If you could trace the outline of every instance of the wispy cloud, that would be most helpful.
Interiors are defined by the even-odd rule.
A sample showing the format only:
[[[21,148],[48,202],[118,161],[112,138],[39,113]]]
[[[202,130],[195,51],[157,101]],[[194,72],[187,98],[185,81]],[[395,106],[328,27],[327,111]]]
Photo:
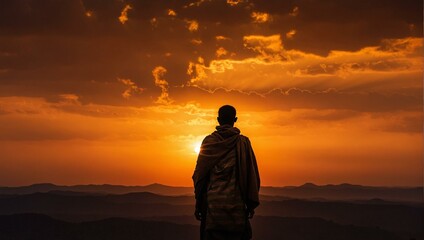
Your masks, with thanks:
[[[79,105],[81,104],[79,100],[79,96],[75,94],[65,93],[67,94],[60,94],[59,96],[61,100],[61,102],[65,102],[67,103]]]
[[[286,33],[286,38],[288,39],[292,39],[295,35],[297,31],[294,29],[290,30],[290,31]]]
[[[187,24],[187,28],[190,32],[194,32],[198,30],[199,26],[199,25],[198,21],[194,20],[185,20],[186,24]]]
[[[407,85],[418,86],[423,67],[421,58],[422,44],[422,38],[411,38],[384,40],[380,46],[366,47],[356,51],[332,51],[329,55],[324,57],[300,51],[284,49],[279,35],[269,36],[245,36],[244,41],[245,47],[259,54],[257,56],[243,59],[217,59],[210,61],[207,66],[204,61],[190,62],[187,72],[190,76],[189,84],[211,90],[219,88],[234,89],[248,92],[255,91],[265,93],[276,88],[288,89],[295,88],[308,89],[314,91],[320,91],[331,88],[356,91],[363,89],[379,91],[383,89],[394,91],[399,91],[399,87]],[[399,82],[400,77],[403,81]]]
[[[216,57],[219,58],[227,55],[228,53],[228,52],[225,48],[221,47],[219,47],[216,51]]]
[[[239,4],[244,2],[244,0],[229,0],[225,1],[231,6],[237,6]]]
[[[122,24],[125,24],[128,20],[128,11],[132,9],[132,7],[129,4],[125,5],[125,6],[121,12],[120,17],[119,15],[118,19]]]
[[[282,59],[283,50],[283,46],[280,35],[275,35],[268,36],[256,35],[243,36],[244,46],[248,49],[250,49],[260,54],[261,55],[257,56],[263,60],[270,61],[277,61]]]
[[[289,15],[293,17],[298,16],[299,12],[299,7],[297,6],[295,6],[289,14]]]
[[[253,20],[253,22],[258,23],[264,23],[272,21],[272,16],[271,18],[270,14],[263,12],[252,12],[251,17]]]
[[[172,9],[168,9],[167,12],[168,17],[169,16],[173,16],[173,17],[177,16],[177,13]]]
[[[193,2],[192,2],[185,6],[184,5],[185,9],[187,7],[198,7],[204,3],[208,1],[212,1],[210,0],[198,0]]]
[[[202,40],[200,39],[195,38],[197,39],[191,39],[190,42],[194,45],[201,45],[202,44]]]
[[[231,39],[225,36],[219,35],[215,37],[216,40],[221,41],[225,40],[229,40]]]
[[[167,70],[162,66],[158,66],[153,69],[152,73],[155,81],[155,85],[159,87],[161,90],[161,94],[155,102],[159,104],[163,104],[168,105],[166,104],[170,104],[174,101],[169,97],[168,87],[169,88],[168,82],[164,79],[164,75],[166,74]]]
[[[146,89],[137,86],[137,84],[130,79],[128,79],[118,78],[118,81],[124,84],[127,88],[122,94],[122,95],[125,99],[129,99],[133,94],[137,93],[141,93]]]

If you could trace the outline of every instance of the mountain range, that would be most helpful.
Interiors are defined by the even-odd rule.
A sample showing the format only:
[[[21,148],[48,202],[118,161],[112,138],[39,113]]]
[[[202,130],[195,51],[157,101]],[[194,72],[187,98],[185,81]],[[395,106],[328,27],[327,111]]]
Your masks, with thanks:
[[[198,223],[193,216],[194,206],[193,188],[189,187],[175,187],[155,184],[144,186],[88,185],[63,186],[51,184],[35,184],[30,186],[16,187],[0,187],[0,239],[156,239],[198,239]],[[301,186],[275,187],[261,187],[260,205],[256,210],[256,214],[251,222],[254,229],[254,239],[290,239],[294,240],[325,239],[339,239],[354,240],[375,239],[424,240],[424,205],[422,199],[422,189],[418,187],[373,187],[345,184],[320,186],[309,183]]]
[[[358,200],[381,199],[390,201],[423,202],[423,187],[385,187],[365,186],[348,184],[332,185],[316,185],[312,183],[307,183],[300,186],[273,187],[269,186],[261,187],[260,193],[263,195],[292,198],[313,199],[342,200]],[[101,194],[122,194],[134,192],[148,192],[157,194],[170,196],[193,195],[193,187],[180,187],[168,186],[156,183],[144,186],[134,186],[112,185],[107,184],[99,185],[76,185],[70,186],[58,185],[47,183],[17,187],[0,187],[0,194],[27,194],[39,192],[61,191],[74,192],[87,192]]]
[[[152,221],[160,221],[190,224],[197,224],[193,217],[194,207],[194,196],[167,196],[146,192],[136,192],[124,194],[102,194],[87,192],[71,192],[54,190],[46,193],[39,192],[28,194],[0,194],[0,215],[33,213],[44,214],[60,220],[73,222],[96,221],[111,218],[122,218]],[[317,218],[343,225],[354,225],[360,227],[371,227],[378,228],[407,237],[414,236],[424,236],[421,226],[423,227],[424,205],[419,203],[394,202],[376,199],[356,201],[296,199],[277,199],[273,197],[268,200],[261,199],[261,203],[256,211],[256,215],[266,217]]]

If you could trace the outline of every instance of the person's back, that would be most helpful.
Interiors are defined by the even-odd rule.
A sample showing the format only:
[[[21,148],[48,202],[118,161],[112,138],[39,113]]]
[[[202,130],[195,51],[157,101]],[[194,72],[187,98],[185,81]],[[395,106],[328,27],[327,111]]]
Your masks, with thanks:
[[[253,217],[254,210],[259,204],[259,175],[255,157],[248,138],[241,135],[239,130],[233,126],[237,119],[235,110],[232,106],[225,105],[219,109],[218,121],[220,124],[213,133],[205,138],[202,144],[193,178],[195,187],[196,203],[196,207],[195,214],[197,219],[201,221],[201,239],[251,239],[251,231],[248,217]]]

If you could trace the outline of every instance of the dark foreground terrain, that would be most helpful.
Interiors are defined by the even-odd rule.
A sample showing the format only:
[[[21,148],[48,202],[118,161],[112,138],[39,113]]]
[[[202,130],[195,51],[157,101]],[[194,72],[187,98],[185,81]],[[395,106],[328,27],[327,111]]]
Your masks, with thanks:
[[[0,238],[6,240],[34,239],[77,240],[125,240],[135,239],[152,240],[167,239],[180,240],[198,239],[198,227],[193,225],[151,221],[117,218],[112,218],[95,221],[72,223],[54,219],[45,215],[35,214],[20,214],[16,215],[0,216]],[[272,217],[262,217],[260,216],[255,219],[253,226],[255,230],[254,239],[266,239],[270,240],[285,239],[312,240],[318,239],[335,240],[352,240],[356,239],[367,240],[396,240],[401,238],[392,233],[376,228],[367,227],[345,226],[317,218],[294,218]]]
[[[150,190],[157,192],[169,192],[173,197],[149,192],[125,192],[126,186],[100,186],[100,192],[96,185],[79,186],[77,192],[75,188],[58,187],[54,185],[36,185],[22,188],[3,188],[3,194],[0,194],[0,239],[58,239],[186,239],[198,239],[198,222],[193,218],[194,200],[192,195],[175,195],[180,191],[186,192],[186,188],[176,188],[160,185],[150,185]],[[353,187],[349,185],[338,188],[340,192],[336,194],[341,197],[337,199],[334,193],[330,199],[316,198],[299,199],[278,194],[272,195],[261,195],[261,206],[257,209],[255,218],[251,221],[255,240],[271,240],[288,239],[292,240],[321,239],[343,239],[372,240],[385,239],[414,240],[424,239],[424,207],[421,201],[394,201],[389,188],[384,190],[384,195],[391,196],[386,199],[381,199],[382,193],[374,189],[365,196],[352,199],[345,199],[355,191],[362,191],[365,187]],[[313,188],[316,196],[322,196],[329,191],[333,191],[334,186],[324,188],[313,185],[305,188]],[[297,188],[298,194],[308,195],[312,192],[303,193]],[[415,192],[415,189],[404,189],[403,191]],[[392,193],[396,193],[400,189],[395,189]],[[129,187],[134,190],[139,187]]]

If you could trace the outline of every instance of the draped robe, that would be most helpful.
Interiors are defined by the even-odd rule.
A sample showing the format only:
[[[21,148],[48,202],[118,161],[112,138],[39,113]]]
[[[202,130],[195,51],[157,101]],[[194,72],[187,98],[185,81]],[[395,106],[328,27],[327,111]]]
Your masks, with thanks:
[[[243,231],[247,222],[246,211],[255,209],[259,204],[259,197],[260,179],[255,156],[250,142],[248,138],[240,134],[240,130],[234,127],[226,125],[216,127],[217,130],[203,140],[193,176],[196,202],[196,209],[202,213],[206,218],[203,224],[206,229],[212,229],[234,231]]]

